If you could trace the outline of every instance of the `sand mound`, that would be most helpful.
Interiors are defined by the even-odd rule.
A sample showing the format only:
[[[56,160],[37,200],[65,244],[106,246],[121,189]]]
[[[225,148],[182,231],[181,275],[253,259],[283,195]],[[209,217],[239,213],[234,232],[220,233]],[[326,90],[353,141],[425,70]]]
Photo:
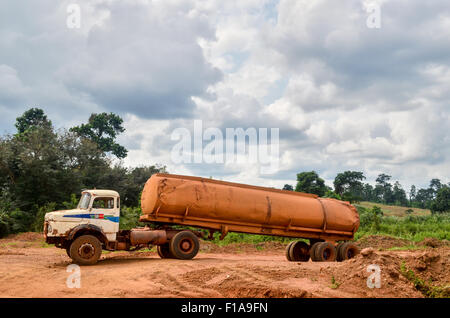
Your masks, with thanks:
[[[387,252],[369,251],[350,260],[343,262],[337,267],[333,269],[331,273],[340,286],[346,287],[346,289],[358,293],[367,297],[400,297],[404,298],[429,296],[424,289],[431,289],[444,287],[450,283],[450,252],[444,248],[440,250],[429,250],[421,252],[411,252],[407,251],[395,254]],[[368,279],[375,271],[369,271],[369,265],[373,268],[377,265],[380,270],[380,288],[368,288]]]

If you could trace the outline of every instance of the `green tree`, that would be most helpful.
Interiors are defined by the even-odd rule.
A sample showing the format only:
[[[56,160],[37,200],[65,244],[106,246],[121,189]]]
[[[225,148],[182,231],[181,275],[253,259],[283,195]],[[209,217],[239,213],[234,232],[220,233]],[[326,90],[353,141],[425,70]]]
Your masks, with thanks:
[[[393,196],[395,204],[400,206],[404,206],[408,204],[406,193],[398,181],[396,181],[393,188]]]
[[[52,126],[51,122],[44,113],[43,109],[36,108],[32,108],[23,113],[23,115],[17,118],[15,126],[17,129],[18,134],[22,134],[34,128],[39,127],[46,129],[51,130]]]
[[[334,181],[335,192],[341,196],[345,199],[351,201],[358,201],[362,199],[363,193],[363,184],[361,181],[365,179],[363,172],[353,171],[346,171],[343,173],[339,173],[336,177]]]
[[[331,190],[328,189],[325,194],[324,197],[328,198],[332,198],[340,200],[342,200],[341,196],[335,192]]]
[[[297,183],[295,191],[315,194],[319,196],[324,196],[327,190],[327,188],[323,179],[322,180],[314,170],[309,172],[304,172],[297,174]]]
[[[126,157],[128,151],[122,146],[115,142],[117,135],[125,131],[122,125],[124,119],[113,113],[105,113],[97,114],[93,113],[90,117],[88,123],[71,128],[71,131],[76,132],[80,137],[88,139],[96,143],[101,150],[105,152],[110,152],[118,158],[122,159]]]
[[[370,211],[369,209],[370,221],[372,225],[372,230],[376,232],[377,231],[380,229],[381,218],[383,215],[383,213],[380,207],[374,205]]]
[[[392,177],[388,175],[383,173],[377,177],[376,182],[377,182],[376,189],[377,195],[379,199],[381,199],[382,202],[387,203],[394,203],[394,197],[393,193],[392,186],[389,182],[390,178]]]
[[[436,198],[431,204],[431,209],[432,213],[438,213],[449,212],[450,210],[450,187],[444,185],[439,189],[437,193]]]
[[[438,192],[442,187],[443,186],[440,180],[440,179],[435,178],[431,180],[430,183],[429,187],[431,195],[432,195],[433,199],[435,198]]]
[[[283,188],[281,189],[283,190],[294,191],[293,186],[288,184],[285,184]]]
[[[374,192],[374,188],[371,184],[367,183],[365,184],[364,184],[362,192],[362,199],[366,201],[376,201],[376,197]]]
[[[83,188],[103,188],[117,190],[121,195],[123,203],[130,206],[137,206],[144,184],[153,173],[160,172],[165,172],[165,167],[157,165],[147,167],[125,168],[119,164],[112,166],[112,159],[101,149],[97,143],[88,138],[80,137],[79,132],[62,130],[55,131],[52,125],[43,112],[32,110],[17,119],[18,134],[0,136],[0,237],[11,233],[42,229],[43,215],[50,210],[72,208]]]
[[[417,192],[415,199],[414,206],[421,208],[429,208],[433,197],[432,191],[429,189],[419,189]]]

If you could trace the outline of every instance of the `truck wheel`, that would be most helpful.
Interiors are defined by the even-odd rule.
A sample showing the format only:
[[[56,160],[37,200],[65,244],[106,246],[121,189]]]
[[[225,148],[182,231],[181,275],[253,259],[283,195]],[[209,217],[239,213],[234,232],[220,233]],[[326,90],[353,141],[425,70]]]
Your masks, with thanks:
[[[346,242],[345,244],[344,242],[338,251],[340,260],[347,260],[352,258],[358,254],[359,254],[359,248],[354,244],[350,242]]]
[[[332,244],[328,242],[322,242],[316,247],[315,252],[315,257],[317,261],[335,261],[336,259],[336,250],[333,244]]]
[[[289,253],[291,246],[296,242],[294,241],[292,242],[290,242],[286,247],[285,255],[288,261],[293,261],[290,256],[290,253]]]
[[[101,256],[102,248],[101,243],[95,236],[89,235],[82,235],[74,240],[70,246],[70,256],[75,263],[83,265],[92,265],[96,263]]]
[[[175,257],[173,258],[188,260],[186,259],[191,259],[197,255],[199,248],[199,241],[197,237],[193,233],[189,231],[181,231],[174,236],[170,241],[170,253]]]
[[[343,260],[340,255],[342,253],[340,252],[342,247],[345,243],[346,242],[343,242],[339,243],[336,247],[336,261],[340,262],[341,261]]]
[[[310,258],[309,249],[309,245],[302,241],[299,241],[295,242],[290,246],[289,253],[290,258],[292,261],[296,261],[307,262]]]
[[[316,256],[315,250],[316,252],[317,248],[322,242],[317,242],[315,243],[311,246],[309,253],[310,253],[311,260],[315,262],[318,261],[319,261]]]
[[[69,257],[71,257],[70,254],[70,244],[69,246],[65,248],[66,252]]]
[[[157,246],[157,252],[161,259],[162,258],[175,258],[171,255],[170,251],[170,247],[168,243],[165,244]]]

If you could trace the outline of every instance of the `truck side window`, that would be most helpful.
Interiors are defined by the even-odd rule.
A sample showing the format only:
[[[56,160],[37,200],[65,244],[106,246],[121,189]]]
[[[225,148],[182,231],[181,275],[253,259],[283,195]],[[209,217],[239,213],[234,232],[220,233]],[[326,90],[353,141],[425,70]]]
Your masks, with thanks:
[[[95,199],[92,206],[93,209],[113,209],[114,207],[114,198],[110,198],[98,197],[99,198],[95,198]]]

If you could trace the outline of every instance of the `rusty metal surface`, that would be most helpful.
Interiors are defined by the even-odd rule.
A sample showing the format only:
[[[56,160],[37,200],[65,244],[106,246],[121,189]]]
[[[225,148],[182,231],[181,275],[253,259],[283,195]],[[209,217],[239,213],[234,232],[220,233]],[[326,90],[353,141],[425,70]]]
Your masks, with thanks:
[[[254,234],[264,234],[282,236],[340,240],[352,238],[359,225],[359,217],[355,208],[347,202],[326,198],[319,198],[315,195],[294,192],[221,181],[203,178],[165,174],[155,174],[147,182],[144,188],[141,199],[142,211],[141,221],[181,224],[219,230],[223,234],[227,232],[242,232]]]
[[[133,246],[141,244],[153,244],[158,245],[163,244],[167,242],[167,238],[166,231],[164,230],[153,230],[147,229],[149,230],[131,230],[130,233],[130,242]]]

